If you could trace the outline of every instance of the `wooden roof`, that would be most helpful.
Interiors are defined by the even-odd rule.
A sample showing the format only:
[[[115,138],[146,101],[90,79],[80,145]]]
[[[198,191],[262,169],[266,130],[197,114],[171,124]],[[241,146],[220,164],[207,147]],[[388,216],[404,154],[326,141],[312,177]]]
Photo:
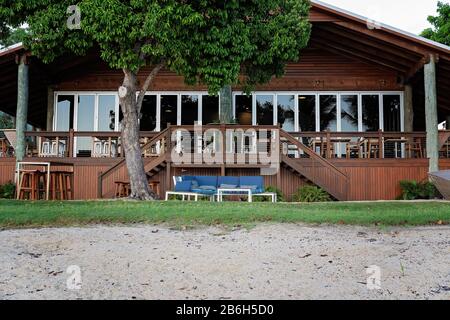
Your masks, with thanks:
[[[368,19],[318,1],[312,1],[312,8],[310,14],[310,19],[313,25],[312,35],[309,46],[312,49],[324,50],[335,55],[342,56],[391,72],[396,72],[400,84],[411,83],[419,94],[418,99],[423,99],[423,65],[429,61],[430,53],[439,58],[437,69],[438,81],[438,104],[441,118],[450,113],[450,47],[420,37],[382,24],[377,24],[373,27]],[[51,64],[45,65],[35,58],[31,56],[30,69],[30,96],[29,119],[30,123],[43,126],[46,121],[46,112],[47,86],[57,82],[69,73],[73,78],[100,63],[97,52],[93,51],[84,57],[63,57]],[[20,44],[0,51],[0,106],[1,110],[11,114],[15,113],[17,94],[17,74],[16,55],[26,50]]]

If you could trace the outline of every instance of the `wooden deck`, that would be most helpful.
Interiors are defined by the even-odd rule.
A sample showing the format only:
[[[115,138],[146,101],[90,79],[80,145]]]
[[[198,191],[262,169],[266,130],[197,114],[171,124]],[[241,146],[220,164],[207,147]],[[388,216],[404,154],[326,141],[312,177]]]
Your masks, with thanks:
[[[350,181],[348,188],[348,200],[394,200],[400,193],[399,181],[404,180],[416,180],[421,181],[428,178],[428,159],[357,159],[353,160],[341,159],[334,159],[330,161],[338,168],[346,173]],[[101,173],[106,171],[113,165],[118,163],[118,159],[84,159],[75,158],[66,160],[68,166],[60,166],[54,169],[74,169],[74,194],[76,200],[95,199],[99,198],[99,177]],[[161,182],[161,191],[164,192],[172,187],[171,180],[167,181],[167,176],[184,175],[221,175],[221,167],[210,168],[185,166],[170,167],[170,174],[165,168],[153,176],[153,179]],[[278,186],[283,192],[288,201],[298,188],[306,183],[302,177],[292,172],[289,168],[283,167],[280,171],[280,180]],[[11,158],[1,158],[0,163],[0,185],[14,179],[15,160]],[[234,176],[247,175],[260,175],[259,168],[226,168],[226,175]],[[103,182],[103,198],[113,198],[114,185]],[[265,185],[277,186],[277,175],[265,177]],[[440,159],[441,170],[450,169],[450,159]],[[34,158],[29,161],[45,161],[41,158]],[[125,176],[116,175],[117,178]],[[62,159],[53,159],[59,161]]]
[[[286,199],[290,200],[298,188],[309,183],[315,184],[323,188],[338,200],[392,200],[399,196],[401,191],[398,183],[402,180],[414,180],[421,181],[428,178],[428,159],[417,156],[421,153],[408,153],[405,147],[399,147],[403,151],[386,150],[385,143],[379,143],[394,138],[424,139],[424,133],[384,133],[380,132],[370,133],[287,133],[277,127],[269,126],[263,129],[277,130],[276,139],[278,150],[271,150],[270,139],[258,141],[256,149],[271,152],[281,151],[278,158],[280,169],[272,175],[265,175],[265,185],[277,187],[282,190]],[[267,169],[269,164],[251,161],[249,154],[242,154],[244,161],[239,163],[206,163],[204,159],[199,162],[178,163],[173,157],[180,154],[192,160],[197,154],[187,152],[178,146],[179,138],[175,133],[182,129],[189,133],[195,129],[191,126],[169,128],[159,133],[147,133],[145,142],[142,146],[145,168],[151,180],[160,182],[161,195],[173,188],[171,177],[181,175],[227,175],[231,176],[262,175],[262,169]],[[86,199],[113,198],[115,191],[115,181],[128,180],[126,165],[122,154],[115,157],[73,157],[73,153],[68,149],[70,156],[58,157],[36,157],[33,153],[25,161],[40,162],[51,162],[54,170],[71,170],[74,174],[74,197],[79,200]],[[333,139],[358,136],[365,135],[367,139],[379,138],[377,150],[383,150],[390,158],[382,157],[374,158],[375,154],[366,151],[352,156],[342,151],[337,156],[336,151],[331,152],[322,141],[329,141],[336,145]],[[15,158],[0,158],[0,185],[14,179]],[[78,133],[35,133],[27,133],[32,137],[70,139],[65,142],[70,146]],[[305,138],[322,139],[321,149],[315,150],[303,142]],[[440,159],[440,169],[450,169],[450,158]],[[223,126],[205,126],[202,130],[216,129],[225,134],[227,128]],[[224,145],[222,150],[215,150],[216,155],[225,157],[229,153]],[[106,133],[95,133],[96,139],[109,139]],[[443,132],[442,136],[447,136],[450,132]],[[83,138],[90,133],[82,133]],[[399,154],[404,158],[394,158]],[[368,148],[361,144],[361,149]],[[115,132],[114,137],[119,138]]]

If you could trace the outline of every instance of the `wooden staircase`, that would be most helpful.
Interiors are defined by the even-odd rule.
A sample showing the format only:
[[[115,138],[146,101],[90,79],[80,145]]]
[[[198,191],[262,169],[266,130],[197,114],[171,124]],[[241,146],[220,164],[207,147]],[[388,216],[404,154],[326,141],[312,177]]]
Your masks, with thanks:
[[[170,152],[166,152],[170,149],[171,130],[169,128],[160,132],[142,147],[142,152],[148,156],[144,158],[144,168],[149,178],[152,177],[166,168],[170,156]],[[102,174],[99,175],[98,184],[98,198],[113,198],[115,195],[115,181],[124,181],[128,180],[128,175],[125,158],[123,158]]]
[[[328,160],[322,157],[293,136],[283,130],[279,129],[280,150],[281,154],[280,159],[281,165],[308,182],[317,185],[326,191],[333,197],[338,200],[347,200],[347,194],[349,182],[348,176],[342,171],[336,167]],[[153,177],[162,171],[168,169],[171,159],[172,131],[177,129],[177,127],[169,127],[158,134],[142,147],[143,154],[148,156],[144,158],[144,167],[146,172],[149,177]],[[128,180],[127,170],[124,158],[99,176],[99,198],[110,198],[114,197],[114,181]],[[250,163],[245,166],[252,167]]]
[[[326,191],[336,199],[342,201],[347,200],[348,196],[349,179],[347,175],[336,167],[329,161],[325,159],[291,135],[283,130],[280,129],[281,164],[307,181],[312,183],[320,187]],[[285,151],[290,150],[290,155]]]

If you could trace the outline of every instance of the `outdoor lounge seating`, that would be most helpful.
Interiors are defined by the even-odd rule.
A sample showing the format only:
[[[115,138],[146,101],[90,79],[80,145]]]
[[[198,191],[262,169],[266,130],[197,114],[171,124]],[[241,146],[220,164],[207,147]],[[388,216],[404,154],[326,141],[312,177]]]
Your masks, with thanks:
[[[196,202],[199,197],[209,197],[211,201],[216,200],[220,202],[223,201],[223,196],[247,196],[249,202],[253,202],[253,197],[270,197],[272,202],[276,202],[276,193],[264,193],[264,179],[260,176],[244,176],[240,177],[222,176],[182,176],[178,177],[174,177],[175,191],[166,191],[166,202],[171,194],[181,196],[183,200],[193,197]]]

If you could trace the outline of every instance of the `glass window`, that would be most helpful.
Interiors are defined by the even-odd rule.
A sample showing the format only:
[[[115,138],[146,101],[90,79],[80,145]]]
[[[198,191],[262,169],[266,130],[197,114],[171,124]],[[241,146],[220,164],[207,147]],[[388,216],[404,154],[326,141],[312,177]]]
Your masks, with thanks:
[[[373,131],[377,131],[380,129],[379,116],[379,95],[362,95],[362,126],[363,130],[368,132]]]
[[[358,95],[341,95],[340,99],[341,101],[341,132],[358,132]]]
[[[206,125],[209,124],[219,123],[220,119],[219,112],[219,97],[217,96],[209,96],[205,95],[203,96],[202,97],[202,124]]]
[[[400,95],[383,95],[383,111],[384,131],[388,131],[401,132],[401,111],[400,113],[401,108]]]
[[[181,125],[194,125],[195,122],[199,120],[198,117],[198,103],[199,99],[198,95],[182,95],[181,98]]]
[[[337,132],[337,99],[336,95],[320,95],[319,101],[320,103],[320,113],[319,117],[320,121],[320,131],[329,130],[333,132]]]
[[[79,95],[78,98],[77,123],[77,131],[94,131],[95,107],[95,95]],[[90,152],[92,147],[92,139],[88,137],[77,137],[77,156],[81,156],[85,155],[90,156]]]
[[[257,124],[260,125],[273,125],[274,123],[274,99],[273,95],[258,95],[257,94],[256,99]]]
[[[281,126],[282,129],[288,132],[295,132],[295,95],[278,95],[277,98],[278,118],[278,122]]]
[[[167,128],[168,122],[172,125],[177,125],[177,110],[178,96],[174,95],[162,95],[161,98],[161,130],[163,130]]]
[[[55,131],[68,131],[73,128],[72,123],[73,123],[74,105],[75,97],[72,95],[58,95],[57,98]]]
[[[238,123],[242,125],[252,125],[252,96],[240,95],[236,95],[235,106],[236,106],[235,113]]]
[[[156,130],[157,122],[157,96],[153,95],[146,95],[144,98],[141,111],[142,115],[140,121],[140,130],[143,131],[152,131]]]
[[[299,95],[298,99],[299,109],[299,131],[307,132],[316,131],[316,95]]]
[[[116,95],[98,95],[98,131],[115,131],[116,127]]]

